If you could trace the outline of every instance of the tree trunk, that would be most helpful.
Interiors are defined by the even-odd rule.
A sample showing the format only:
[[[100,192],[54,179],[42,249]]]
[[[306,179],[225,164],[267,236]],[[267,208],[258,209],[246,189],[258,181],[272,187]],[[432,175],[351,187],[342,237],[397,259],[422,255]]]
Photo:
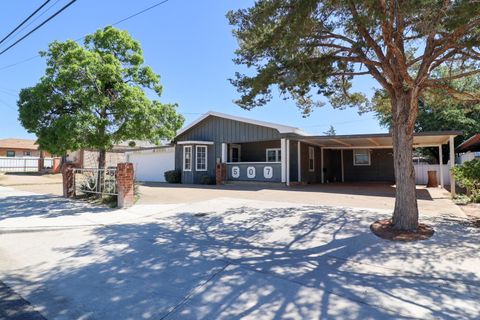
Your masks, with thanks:
[[[98,169],[104,169],[106,165],[106,150],[102,149],[100,151],[99,149],[98,165]]]
[[[396,193],[395,206],[392,220],[394,228],[398,230],[413,231],[417,229],[419,216],[416,195],[415,175],[413,161],[413,133],[417,109],[417,96],[412,94],[412,92],[402,92],[392,99],[393,123],[393,130],[392,135],[393,141],[394,167],[396,183]]]

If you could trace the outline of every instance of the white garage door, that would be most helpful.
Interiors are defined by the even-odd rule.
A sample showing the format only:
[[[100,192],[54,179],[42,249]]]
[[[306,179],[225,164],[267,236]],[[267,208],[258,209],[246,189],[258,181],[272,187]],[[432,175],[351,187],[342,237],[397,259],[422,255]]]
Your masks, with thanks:
[[[174,170],[174,148],[163,148],[161,149],[156,149],[152,151],[144,152],[136,152],[128,155],[128,161],[134,164],[136,181],[165,182],[165,178],[164,175],[165,171]]]

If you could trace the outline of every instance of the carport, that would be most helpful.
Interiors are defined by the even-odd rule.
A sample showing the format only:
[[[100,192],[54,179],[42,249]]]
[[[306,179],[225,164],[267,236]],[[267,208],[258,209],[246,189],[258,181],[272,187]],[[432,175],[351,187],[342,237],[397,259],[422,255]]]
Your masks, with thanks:
[[[294,155],[289,149],[285,150],[288,156],[286,160],[287,176],[287,184],[296,181],[303,181],[302,174],[308,171],[301,167],[307,165],[309,169],[314,169],[316,150],[305,149],[301,145],[315,146],[319,154],[319,165],[321,169],[319,173],[320,183],[332,182],[327,179],[334,169],[327,169],[336,165],[339,177],[338,182],[351,181],[352,176],[363,178],[376,168],[377,172],[388,171],[390,167],[393,173],[393,142],[390,133],[380,134],[338,135],[332,136],[302,136],[290,135],[287,140],[298,141]],[[441,160],[443,156],[442,145],[449,144],[450,165],[455,163],[455,157],[454,138],[463,133],[459,131],[443,131],[439,132],[424,132],[414,134],[413,148],[432,147],[438,148]],[[443,166],[440,166],[440,186],[444,188]],[[455,195],[455,185],[453,177],[451,177],[451,193]],[[296,166],[297,172],[294,173],[295,177],[291,181],[292,171],[292,163]],[[376,163],[372,157],[374,151],[378,155]],[[378,176],[384,180],[390,179],[390,176]],[[292,159],[292,155],[298,157],[297,159]]]

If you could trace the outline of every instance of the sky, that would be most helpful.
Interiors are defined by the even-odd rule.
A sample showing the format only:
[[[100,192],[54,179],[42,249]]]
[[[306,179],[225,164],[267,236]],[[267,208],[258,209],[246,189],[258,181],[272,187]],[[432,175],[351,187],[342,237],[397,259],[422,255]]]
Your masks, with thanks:
[[[185,125],[211,110],[254,119],[294,126],[313,134],[323,134],[332,124],[338,134],[378,133],[385,132],[372,113],[359,115],[356,108],[342,110],[334,109],[327,104],[323,107],[315,109],[309,117],[304,118],[294,102],[277,97],[267,105],[248,111],[241,108],[232,102],[240,96],[228,80],[234,73],[245,69],[232,61],[237,44],[236,40],[232,35],[232,28],[225,16],[228,11],[249,6],[254,1],[246,0],[229,1],[209,0],[196,1],[188,0],[169,0],[168,2],[116,26],[127,31],[141,43],[146,63],[160,76],[164,89],[160,102],[179,104],[178,111],[186,117]],[[50,42],[57,40],[77,39],[98,29],[112,24],[161,1],[159,0],[79,0],[70,7],[23,41],[0,56],[0,109],[2,113],[0,120],[0,137],[35,138],[19,124],[16,103],[19,91],[23,88],[35,85],[44,73],[45,59],[36,56],[40,50],[45,50]],[[2,1],[0,35],[1,39],[46,0],[30,0],[16,1]],[[11,41],[0,45],[0,51],[16,40],[51,14],[69,2],[69,0],[51,0],[45,9],[54,4],[51,9]],[[363,76],[354,82],[354,89],[365,93],[370,96],[374,87],[378,86],[370,76]]]

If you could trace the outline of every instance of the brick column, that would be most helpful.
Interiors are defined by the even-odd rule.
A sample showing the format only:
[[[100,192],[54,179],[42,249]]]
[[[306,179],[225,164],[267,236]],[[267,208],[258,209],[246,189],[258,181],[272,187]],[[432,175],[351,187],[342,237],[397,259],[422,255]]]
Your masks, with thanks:
[[[118,208],[127,208],[133,206],[134,202],[134,169],[132,163],[118,163],[117,166],[117,170],[116,175],[118,192],[117,203]]]
[[[71,163],[67,163],[62,166],[63,186],[63,196],[68,198],[72,198],[76,196],[75,191],[74,180],[74,176],[73,169],[75,168],[75,164]]]
[[[225,184],[227,175],[226,170],[226,164],[224,163],[218,163],[216,166],[216,184],[219,185],[223,185]]]

